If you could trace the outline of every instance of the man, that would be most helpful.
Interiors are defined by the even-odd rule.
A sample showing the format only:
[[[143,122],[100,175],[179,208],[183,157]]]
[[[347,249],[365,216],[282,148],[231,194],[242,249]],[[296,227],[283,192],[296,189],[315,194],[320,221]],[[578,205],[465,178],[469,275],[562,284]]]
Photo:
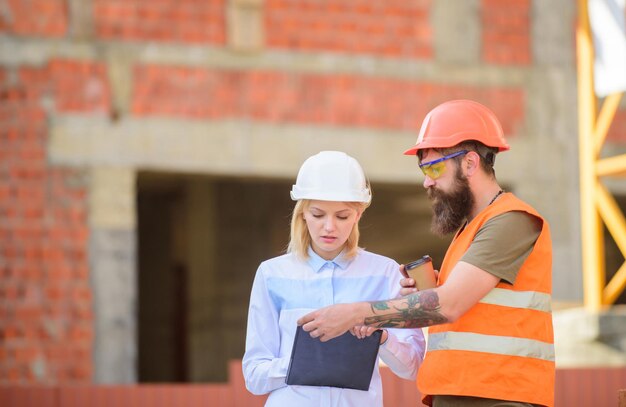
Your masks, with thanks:
[[[385,301],[339,304],[312,312],[298,321],[311,336],[327,341],[358,325],[374,327],[429,327],[428,349],[417,379],[418,388],[424,396],[424,402],[435,407],[452,406],[506,406],[553,405],[555,368],[551,307],[551,243],[548,223],[531,207],[499,187],[493,168],[496,153],[509,150],[497,118],[487,107],[473,101],[457,100],[440,104],[427,115],[422,125],[416,145],[404,153],[417,156],[425,178],[424,184],[433,209],[433,232],[440,234],[456,233],[442,264],[436,289],[417,291],[411,278],[401,280],[403,297]]]

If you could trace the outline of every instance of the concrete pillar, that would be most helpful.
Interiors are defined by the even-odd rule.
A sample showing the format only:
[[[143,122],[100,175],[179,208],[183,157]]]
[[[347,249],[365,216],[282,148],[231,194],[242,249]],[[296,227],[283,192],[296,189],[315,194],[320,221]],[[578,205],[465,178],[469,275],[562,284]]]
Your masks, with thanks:
[[[450,63],[457,64],[475,64],[480,63],[481,53],[481,36],[480,5],[478,0],[438,0],[433,3],[432,16],[432,23],[434,31],[433,37],[435,49],[436,62],[444,64]]]
[[[99,384],[128,383],[136,383],[136,300],[137,296],[135,268],[136,247],[135,234],[136,223],[135,214],[135,172],[129,169],[100,167],[91,170],[91,185],[89,199],[90,247],[91,282],[94,296],[95,340],[93,353],[95,370],[94,381]]]
[[[263,49],[264,41],[263,0],[229,0],[227,7],[227,35],[228,43],[233,50],[238,51],[259,51]]]
[[[83,40],[91,40],[94,36],[94,7],[93,0],[68,0],[69,13],[70,33],[74,39]]]

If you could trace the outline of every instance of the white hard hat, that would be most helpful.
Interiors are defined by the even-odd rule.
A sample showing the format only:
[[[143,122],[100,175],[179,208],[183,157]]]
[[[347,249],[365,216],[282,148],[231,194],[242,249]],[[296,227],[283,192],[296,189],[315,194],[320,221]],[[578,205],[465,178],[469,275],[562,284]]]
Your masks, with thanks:
[[[291,199],[296,200],[307,199],[328,201],[347,202],[358,202],[369,203],[371,199],[371,193],[366,181],[365,175],[357,160],[343,152],[335,151],[323,151],[308,158],[302,165],[299,171],[296,182],[291,191]]]

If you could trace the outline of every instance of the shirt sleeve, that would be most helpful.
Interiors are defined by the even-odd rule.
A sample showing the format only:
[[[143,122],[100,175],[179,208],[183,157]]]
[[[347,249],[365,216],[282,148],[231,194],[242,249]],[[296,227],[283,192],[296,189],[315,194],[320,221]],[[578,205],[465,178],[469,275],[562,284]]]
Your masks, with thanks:
[[[415,379],[419,367],[423,359],[425,348],[425,343],[423,334],[420,328],[414,329],[388,329],[388,337],[386,342],[380,346],[379,352],[379,356],[384,363],[398,376],[404,379],[411,380]]]
[[[425,351],[425,341],[422,329],[418,328],[405,329],[389,328],[387,341],[379,347],[379,357],[391,370],[395,374],[404,379],[415,380],[418,369],[421,365]],[[390,275],[390,290],[393,299],[399,296],[401,275],[399,271],[399,267],[394,261]]]
[[[514,284],[520,268],[531,252],[540,234],[542,226],[540,219],[525,212],[519,211],[512,211],[501,214],[490,219],[479,229],[467,252],[463,256],[461,260],[490,273],[509,283]]]
[[[282,387],[286,386],[285,380],[289,364],[289,357],[278,357],[280,346],[280,334],[278,320],[278,312],[268,292],[261,265],[257,271],[251,292],[246,339],[246,348],[242,362],[242,366],[246,387],[251,393],[258,395],[265,394]]]

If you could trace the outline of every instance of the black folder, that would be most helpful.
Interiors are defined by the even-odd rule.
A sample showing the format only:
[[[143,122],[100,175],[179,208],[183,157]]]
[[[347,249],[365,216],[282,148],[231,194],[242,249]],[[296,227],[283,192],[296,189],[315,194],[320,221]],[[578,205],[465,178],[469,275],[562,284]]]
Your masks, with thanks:
[[[285,383],[292,385],[324,386],[364,390],[368,391],[378,353],[382,331],[378,330],[368,337],[360,339],[348,332],[326,342],[321,342],[318,338],[313,338],[298,325],[292,351],[290,363]]]

